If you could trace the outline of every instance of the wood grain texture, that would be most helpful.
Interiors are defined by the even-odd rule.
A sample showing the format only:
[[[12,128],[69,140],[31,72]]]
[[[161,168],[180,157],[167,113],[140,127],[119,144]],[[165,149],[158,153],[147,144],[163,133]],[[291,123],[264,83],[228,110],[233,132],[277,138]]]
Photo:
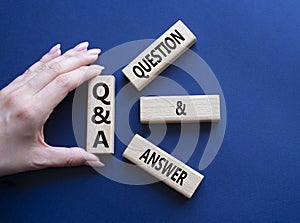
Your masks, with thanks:
[[[103,154],[107,153],[114,154],[114,139],[115,107],[115,77],[112,75],[104,75],[102,76],[98,76],[90,80],[88,86],[87,126],[87,138],[86,143],[88,152],[95,153]]]
[[[140,97],[140,121],[143,123],[169,123],[192,122],[197,122],[201,121],[206,122],[211,121],[215,122],[220,120],[220,99],[219,95],[191,95],[187,96],[158,96]]]
[[[164,70],[190,47],[196,42],[196,38],[194,34],[185,26],[183,22],[179,20],[170,28],[156,40],[130,63],[125,67],[122,71],[125,75],[132,83],[136,88],[136,89],[140,91],[154,79],[158,75]]]
[[[197,188],[201,182],[204,176],[166,152],[161,149],[145,139],[139,135],[136,134],[126,149],[123,154],[124,157],[134,163],[147,172],[160,180],[169,186],[174,189],[188,198],[191,198]]]

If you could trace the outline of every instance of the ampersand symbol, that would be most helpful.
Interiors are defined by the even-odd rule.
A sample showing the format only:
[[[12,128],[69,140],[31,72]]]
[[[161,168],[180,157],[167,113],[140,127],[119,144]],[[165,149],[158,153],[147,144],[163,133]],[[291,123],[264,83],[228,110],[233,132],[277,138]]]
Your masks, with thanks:
[[[109,120],[108,119],[109,115],[109,111],[106,111],[106,112],[105,116],[101,114],[105,111],[104,110],[103,108],[98,106],[94,108],[94,115],[92,117],[92,122],[96,124],[100,124],[104,122],[104,123],[109,124],[112,122]],[[97,117],[101,118],[101,120],[97,120],[96,121]]]
[[[183,101],[177,101],[177,104],[176,113],[178,116],[182,115],[186,115],[185,108],[186,110],[186,105],[181,102]]]

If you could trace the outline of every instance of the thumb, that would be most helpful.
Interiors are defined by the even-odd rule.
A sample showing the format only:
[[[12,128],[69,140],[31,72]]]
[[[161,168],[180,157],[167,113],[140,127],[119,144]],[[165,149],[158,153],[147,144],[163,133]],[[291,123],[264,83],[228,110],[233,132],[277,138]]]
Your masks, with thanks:
[[[87,165],[93,167],[103,167],[104,165],[99,159],[98,157],[92,154],[87,152],[83,149],[76,147],[71,148],[61,147],[49,147],[51,148],[47,148],[47,154],[45,158],[47,159],[47,167],[61,167],[74,166]]]

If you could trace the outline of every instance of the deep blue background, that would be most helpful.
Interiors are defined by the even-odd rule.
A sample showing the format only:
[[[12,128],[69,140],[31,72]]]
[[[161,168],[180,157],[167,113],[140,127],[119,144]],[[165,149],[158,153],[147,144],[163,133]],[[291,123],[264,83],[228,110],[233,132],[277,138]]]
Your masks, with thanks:
[[[122,43],[138,39],[155,38],[176,21],[181,18],[199,39],[192,49],[204,59],[214,71],[224,92],[227,106],[228,122],[225,138],[221,149],[213,163],[202,172],[206,177],[191,200],[187,200],[162,183],[143,186],[131,186],[116,183],[100,175],[89,167],[62,168],[23,173],[8,177],[0,178],[0,222],[198,222],[300,222],[300,147],[300,99],[300,1],[282,0],[264,1],[260,0],[224,1],[122,1],[0,1],[0,87],[3,87],[35,61],[55,43],[62,43],[62,49],[66,50],[83,40],[89,40],[92,47],[101,47],[103,51]],[[56,109],[46,125],[45,131],[47,143],[71,146],[76,144],[72,128],[72,93]],[[200,137],[199,150],[188,163],[191,167],[197,168],[204,144]],[[166,75],[171,71],[179,74],[180,70],[172,68],[166,70]],[[207,136],[209,128],[204,124],[203,137]],[[186,85],[192,80],[184,79]],[[191,92],[196,90],[191,83]],[[115,149],[125,149],[121,146]]]

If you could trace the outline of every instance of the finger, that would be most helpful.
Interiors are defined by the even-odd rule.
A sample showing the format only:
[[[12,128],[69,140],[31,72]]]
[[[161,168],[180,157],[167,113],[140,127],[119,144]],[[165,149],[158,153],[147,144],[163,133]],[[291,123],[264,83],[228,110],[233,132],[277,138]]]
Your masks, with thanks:
[[[24,73],[26,76],[30,76],[30,74],[33,74],[39,71],[41,71],[45,63],[46,63],[60,56],[61,56],[61,44],[58,44],[56,45],[50,49],[50,51],[42,57],[39,61],[34,64]]]
[[[8,94],[13,91],[17,89],[24,84],[27,80],[31,78],[35,73],[36,72],[42,68],[43,64],[48,62],[53,59],[61,55],[61,49],[60,51],[61,44],[57,44],[50,49],[48,53],[43,56],[39,61],[34,64],[29,68],[21,75],[19,76],[15,79],[6,87],[1,90],[4,92],[6,93],[4,94]]]
[[[87,51],[88,45],[89,47],[89,42],[83,42],[81,43],[80,43],[73,48],[73,50],[78,51],[76,52]]]
[[[103,167],[104,165],[99,159],[98,157],[92,154],[87,152],[83,149],[76,147],[72,148],[60,147],[47,147],[42,149],[42,156],[40,150],[38,159],[33,162],[35,166],[36,169],[39,169],[49,167],[64,167],[73,166],[86,165],[94,167]]]
[[[27,82],[26,85],[22,86],[22,91],[32,94],[35,94],[41,90],[58,76],[63,74],[77,69],[83,66],[86,66],[91,64],[97,60],[98,56],[101,51],[100,49],[90,49],[92,50],[78,52],[74,50],[70,50],[61,56],[45,64],[44,70],[36,75]]]
[[[57,57],[61,56],[61,44],[58,44],[56,45],[50,49],[50,51],[41,58],[40,61],[39,61],[30,67],[25,73],[27,72],[30,73],[35,73],[42,70],[45,66],[45,63],[49,62],[53,59],[57,58]],[[78,52],[85,51],[86,51],[89,45],[89,42],[82,42],[74,47],[73,50]]]
[[[32,103],[39,107],[38,108],[41,113],[41,117],[47,117],[49,114],[66,95],[71,91],[80,85],[84,82],[100,74],[104,68],[98,65],[91,65],[89,66],[84,66],[72,71],[59,76],[50,83],[43,89],[34,96]],[[44,103],[39,103],[42,101]]]

